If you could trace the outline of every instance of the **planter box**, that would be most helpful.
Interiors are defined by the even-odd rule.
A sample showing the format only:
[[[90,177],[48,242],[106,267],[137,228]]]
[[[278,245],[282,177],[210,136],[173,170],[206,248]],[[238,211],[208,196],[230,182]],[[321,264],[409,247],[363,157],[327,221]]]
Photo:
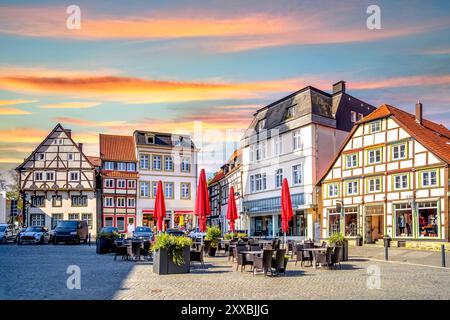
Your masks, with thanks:
[[[217,248],[213,247],[209,247],[208,254],[210,257],[214,257],[216,253]]]
[[[96,241],[96,253],[99,254],[107,254],[111,252],[113,248],[112,249],[112,244],[110,240],[108,239],[98,238]]]
[[[181,266],[174,264],[171,258],[168,253],[168,249],[161,249],[155,252],[153,259],[153,272],[157,274],[175,274],[190,273],[190,249],[188,246],[183,249],[184,264]]]

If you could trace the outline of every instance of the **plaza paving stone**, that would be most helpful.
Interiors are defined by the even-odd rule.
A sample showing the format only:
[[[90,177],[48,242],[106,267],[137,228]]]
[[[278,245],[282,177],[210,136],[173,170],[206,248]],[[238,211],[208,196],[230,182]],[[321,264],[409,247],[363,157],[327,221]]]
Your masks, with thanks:
[[[246,272],[235,271],[235,265],[222,256],[206,259],[206,268],[203,269],[197,264],[190,274],[176,275],[157,275],[152,272],[151,262],[114,261],[112,255],[96,255],[94,246],[78,245],[28,245],[20,246],[3,244],[0,248],[0,299],[194,299],[259,300],[272,299],[450,299],[450,269],[368,260],[359,251],[354,256],[350,247],[350,261],[342,263],[342,270],[330,270],[296,266],[290,260],[286,275],[275,277],[253,276],[248,266]],[[65,284],[69,276],[66,272],[68,265],[78,265],[81,271],[81,290],[69,290]],[[367,269],[371,265],[379,268],[381,275],[380,289],[368,289],[367,284],[368,280]],[[406,252],[411,256],[412,251]]]

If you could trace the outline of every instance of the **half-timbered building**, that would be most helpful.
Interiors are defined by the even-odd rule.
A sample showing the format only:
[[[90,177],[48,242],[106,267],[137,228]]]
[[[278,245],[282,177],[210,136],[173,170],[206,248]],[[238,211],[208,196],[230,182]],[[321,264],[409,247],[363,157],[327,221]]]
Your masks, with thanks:
[[[101,169],[100,173],[101,181],[102,221],[104,227],[112,226],[118,228],[119,232],[128,232],[134,230],[136,223],[136,202],[138,178],[137,165],[136,149],[133,136],[128,136],[110,135],[100,134],[100,149]]]
[[[95,183],[96,169],[83,152],[82,144],[77,144],[72,138],[71,130],[65,129],[58,123],[51,132],[20,166],[16,168],[19,176],[20,189],[25,210],[24,222],[25,226],[45,226],[50,229],[55,227],[59,220],[87,220],[91,234],[95,235],[97,229]]]
[[[325,239],[337,231],[349,238],[361,235],[365,243],[373,243],[388,235],[395,241],[402,240],[413,246],[432,245],[449,240],[449,175],[450,153],[450,131],[442,125],[423,119],[422,112],[422,104],[417,103],[415,116],[390,105],[383,105],[369,115],[357,122],[318,184],[322,186],[322,235]]]

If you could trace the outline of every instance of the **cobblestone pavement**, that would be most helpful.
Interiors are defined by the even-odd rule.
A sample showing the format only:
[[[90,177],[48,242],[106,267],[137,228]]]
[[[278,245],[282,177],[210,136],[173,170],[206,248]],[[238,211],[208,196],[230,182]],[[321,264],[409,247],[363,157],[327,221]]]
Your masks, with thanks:
[[[235,266],[224,257],[206,258],[206,269],[201,269],[197,264],[190,274],[178,275],[153,275],[151,262],[114,261],[112,255],[96,255],[94,246],[78,245],[40,245],[2,245],[0,249],[0,299],[231,299],[407,299],[450,299],[450,269],[445,269],[368,260],[350,255],[351,260],[342,264],[342,270],[330,270],[296,266],[290,260],[286,275],[276,277],[252,276],[250,269],[246,272],[235,271]],[[81,290],[69,290],[65,284],[69,276],[66,272],[68,265],[78,265],[81,270]],[[380,269],[380,289],[368,289],[367,282],[372,283],[372,277],[367,275],[367,267]]]

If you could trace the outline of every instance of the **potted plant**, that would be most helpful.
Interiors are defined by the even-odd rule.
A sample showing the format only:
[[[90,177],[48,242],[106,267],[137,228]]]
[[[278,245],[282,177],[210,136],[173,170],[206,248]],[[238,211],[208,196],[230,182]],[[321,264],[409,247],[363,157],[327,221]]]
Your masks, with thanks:
[[[329,241],[330,245],[334,246],[338,246],[342,247],[342,253],[341,260],[343,261],[347,261],[348,259],[348,241],[341,233],[337,232],[335,233],[334,233],[330,236]]]
[[[120,237],[119,233],[118,233],[114,231],[112,232],[105,232],[101,233],[97,236],[96,243],[96,252],[99,254],[105,254],[109,253],[114,252],[114,241]]]
[[[192,244],[192,239],[186,237],[170,235],[166,233],[163,233],[156,236],[155,241],[152,246],[152,251],[154,252],[153,271],[158,274],[170,274],[189,273],[190,265],[190,248]]]
[[[218,246],[218,238],[220,238],[221,234],[221,230],[217,227],[213,226],[215,227],[209,227],[206,232],[205,241],[210,241],[209,248],[208,252],[209,256],[215,256],[216,251]]]

